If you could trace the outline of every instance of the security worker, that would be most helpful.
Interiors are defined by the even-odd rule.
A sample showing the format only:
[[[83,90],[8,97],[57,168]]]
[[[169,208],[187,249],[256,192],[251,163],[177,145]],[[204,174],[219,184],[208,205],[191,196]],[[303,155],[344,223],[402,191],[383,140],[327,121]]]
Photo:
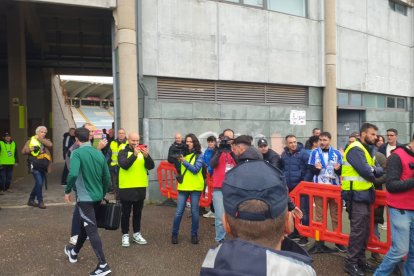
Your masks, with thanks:
[[[113,140],[110,144],[109,149],[107,152],[106,157],[110,165],[109,168],[110,168],[111,180],[112,184],[111,191],[115,191],[116,195],[115,196],[117,200],[119,200],[118,187],[118,171],[119,173],[118,156],[119,152],[124,149],[128,143],[127,139],[126,138],[126,133],[125,129],[121,128],[118,131],[118,135],[116,140]]]
[[[51,157],[49,149],[52,148],[52,142],[48,139],[45,138],[48,129],[44,126],[40,126],[36,128],[35,135],[30,138],[26,143],[22,150],[22,154],[28,155],[29,157],[30,170],[35,180],[35,184],[29,198],[28,202],[28,206],[37,207],[41,209],[47,209],[43,201],[42,187],[45,180],[49,164],[50,166]],[[38,204],[34,201],[37,196]]]
[[[0,141],[0,196],[4,192],[11,192],[13,191],[10,189],[11,179],[12,181],[13,167],[18,164],[18,159],[17,148],[15,142],[11,138],[10,134],[6,132],[4,135],[4,141]]]
[[[119,172],[119,195],[122,205],[121,230],[122,230],[122,246],[127,248],[130,244],[129,239],[129,224],[131,209],[133,209],[133,241],[139,244],[147,244],[147,241],[141,236],[141,215],[146,195],[146,188],[148,185],[148,178],[147,171],[153,169],[155,166],[154,162],[149,154],[148,148],[144,145],[139,144],[139,133],[129,133],[128,140],[129,145],[119,152],[118,161],[120,167]]]
[[[373,272],[374,268],[366,262],[365,252],[367,245],[370,232],[370,215],[370,206],[375,200],[375,190],[373,182],[375,178],[379,177],[383,174],[383,170],[375,160],[374,153],[378,127],[370,123],[366,123],[361,126],[359,139],[349,145],[345,151],[342,169],[342,197],[346,202],[347,210],[349,214],[351,231],[350,234],[348,251],[344,269],[348,274],[361,276],[368,272]]]

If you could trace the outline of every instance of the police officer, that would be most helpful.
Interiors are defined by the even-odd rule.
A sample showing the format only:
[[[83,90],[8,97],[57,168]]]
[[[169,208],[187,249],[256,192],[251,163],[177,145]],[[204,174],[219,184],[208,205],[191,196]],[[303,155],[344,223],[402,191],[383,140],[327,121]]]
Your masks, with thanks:
[[[12,181],[13,167],[18,164],[18,157],[16,145],[14,141],[11,138],[10,134],[6,132],[4,135],[4,141],[0,141],[0,195],[4,192],[11,192],[13,191],[10,189],[11,179]]]
[[[107,151],[106,157],[110,165],[109,170],[110,168],[111,180],[112,184],[111,191],[115,191],[116,194],[115,197],[118,201],[119,200],[118,189],[118,174],[119,170],[118,161],[118,156],[119,152],[125,148],[128,143],[127,139],[126,138],[126,133],[125,129],[121,128],[118,131],[118,135],[116,140],[111,141],[108,152]]]
[[[370,232],[370,216],[370,206],[375,200],[375,190],[373,182],[376,178],[382,176],[383,170],[375,160],[374,153],[378,127],[370,123],[366,123],[361,126],[359,139],[349,145],[345,151],[342,169],[342,197],[346,202],[350,220],[350,226],[351,230],[350,234],[348,251],[344,269],[349,275],[365,275],[365,272],[373,272],[374,268],[366,262],[365,252],[367,245]]]

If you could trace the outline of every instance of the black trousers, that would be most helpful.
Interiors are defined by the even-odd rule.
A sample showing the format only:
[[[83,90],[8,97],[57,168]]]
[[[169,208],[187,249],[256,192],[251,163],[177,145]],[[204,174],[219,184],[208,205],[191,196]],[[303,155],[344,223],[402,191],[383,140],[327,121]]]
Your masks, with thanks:
[[[352,204],[352,211],[350,225],[351,230],[349,238],[349,243],[347,257],[347,263],[354,265],[365,264],[366,262],[365,252],[367,247],[368,240],[370,232],[370,204],[366,203],[361,203],[353,201]]]
[[[90,242],[93,249],[97,257],[100,264],[105,264],[106,262],[105,257],[103,252],[102,243],[98,233],[96,222],[95,209],[97,209],[100,203],[101,202],[77,202],[78,207],[80,215],[80,233],[78,237],[77,243],[74,249],[75,253],[79,253],[87,237],[89,237]]]
[[[129,230],[129,225],[131,210],[132,208],[133,214],[133,233],[140,232],[142,211],[144,204],[144,200],[134,201],[122,201],[121,199],[122,211],[121,222],[121,226],[122,234],[128,234]]]

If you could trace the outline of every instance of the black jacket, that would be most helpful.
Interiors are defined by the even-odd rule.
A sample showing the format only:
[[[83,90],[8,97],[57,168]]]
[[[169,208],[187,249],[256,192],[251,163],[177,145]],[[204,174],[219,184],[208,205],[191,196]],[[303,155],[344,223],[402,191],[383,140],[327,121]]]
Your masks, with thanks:
[[[281,159],[280,155],[273,150],[271,149],[269,149],[267,153],[263,154],[263,158],[264,160],[269,162],[270,164],[279,169],[281,169]]]

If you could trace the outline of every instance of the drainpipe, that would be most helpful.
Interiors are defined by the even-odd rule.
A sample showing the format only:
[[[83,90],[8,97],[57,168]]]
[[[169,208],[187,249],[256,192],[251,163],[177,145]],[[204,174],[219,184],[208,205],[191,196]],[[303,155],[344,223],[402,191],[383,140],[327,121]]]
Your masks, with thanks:
[[[336,62],[336,0],[324,0],[324,15],[325,19],[324,23],[325,37],[325,79],[326,83],[323,95],[323,131],[327,131],[331,133],[332,137],[332,141],[331,143],[333,147],[337,147],[337,107]]]

